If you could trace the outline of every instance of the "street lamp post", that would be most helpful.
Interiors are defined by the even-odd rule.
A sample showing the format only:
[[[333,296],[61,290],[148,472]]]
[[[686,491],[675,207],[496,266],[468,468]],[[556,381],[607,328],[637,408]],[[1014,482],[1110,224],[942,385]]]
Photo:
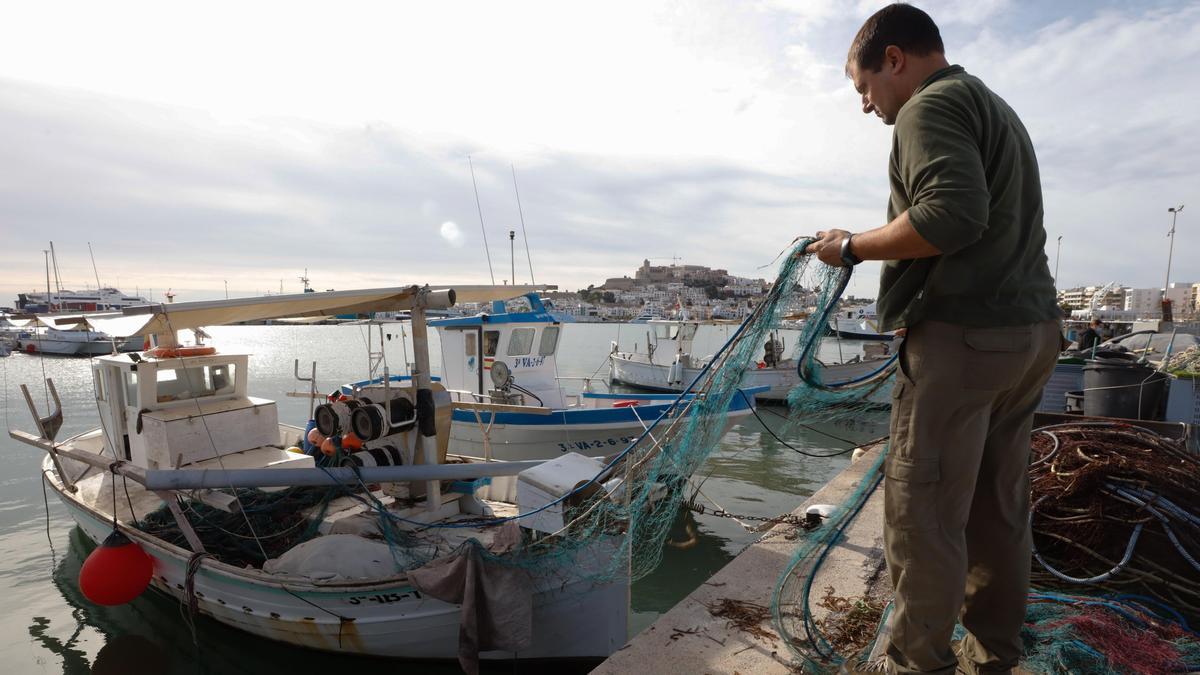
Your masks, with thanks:
[[[1184,209],[1184,205],[1179,205],[1181,206],[1168,208],[1168,212],[1172,213],[1172,226],[1168,234],[1170,239],[1169,254],[1166,277],[1164,285],[1164,296],[1169,285],[1170,271],[1172,261],[1174,236],[1176,230],[1175,226],[1178,213]]]

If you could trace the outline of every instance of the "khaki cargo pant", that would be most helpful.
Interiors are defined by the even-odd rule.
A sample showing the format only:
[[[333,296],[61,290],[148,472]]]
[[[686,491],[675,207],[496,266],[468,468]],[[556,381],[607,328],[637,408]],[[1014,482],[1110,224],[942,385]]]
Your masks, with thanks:
[[[970,633],[963,643],[964,654],[981,671],[1005,671],[1016,666],[1021,654],[1019,631],[1024,619],[1031,560],[1030,536],[1027,521],[1030,498],[1027,470],[1033,413],[1058,356],[1061,332],[1058,320],[1006,328],[973,328],[926,320],[911,328],[902,346],[897,380],[893,393],[889,454],[885,462],[885,552],[896,595],[888,655],[891,669],[898,673],[955,672],[957,658],[951,649],[952,632],[958,619]]]

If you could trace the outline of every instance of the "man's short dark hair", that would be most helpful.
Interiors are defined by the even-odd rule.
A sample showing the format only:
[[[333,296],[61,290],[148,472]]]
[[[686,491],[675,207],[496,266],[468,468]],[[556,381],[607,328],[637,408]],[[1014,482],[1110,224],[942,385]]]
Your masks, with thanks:
[[[882,67],[887,47],[893,45],[909,54],[924,56],[934,53],[944,53],[944,45],[937,26],[929,15],[914,6],[896,2],[885,7],[867,19],[854,38],[847,59],[847,70],[852,63],[859,70],[877,71]]]

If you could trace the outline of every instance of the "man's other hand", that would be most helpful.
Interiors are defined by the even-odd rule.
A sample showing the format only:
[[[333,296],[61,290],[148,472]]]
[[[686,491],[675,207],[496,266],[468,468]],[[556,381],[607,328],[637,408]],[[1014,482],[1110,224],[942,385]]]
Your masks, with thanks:
[[[849,231],[837,229],[817,232],[817,241],[810,243],[806,250],[807,253],[814,254],[823,262],[831,266],[840,267],[846,265],[841,257],[841,246],[844,239],[851,234]]]

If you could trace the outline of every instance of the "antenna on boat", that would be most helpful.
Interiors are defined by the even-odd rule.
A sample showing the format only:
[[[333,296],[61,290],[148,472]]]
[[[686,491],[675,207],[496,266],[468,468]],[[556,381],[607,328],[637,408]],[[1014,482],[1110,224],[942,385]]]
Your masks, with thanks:
[[[516,284],[515,277],[515,248],[514,250],[515,232],[512,230],[509,231],[510,247],[511,275],[511,280],[514,285]]]
[[[97,290],[99,293],[99,290],[102,286],[98,276],[98,271],[96,265],[92,248],[90,241],[87,243],[95,277],[97,285]]]
[[[492,270],[492,265],[486,237],[486,233],[477,186],[475,174],[473,167],[473,162],[469,154],[468,159],[471,173],[474,192],[481,225],[481,229],[483,236],[483,241],[485,248],[485,253],[487,257],[490,277],[492,285],[494,285],[494,273]]]
[[[522,230],[530,272],[530,284],[536,284],[534,277],[531,259],[529,251],[527,235],[523,213],[519,195],[515,173],[515,167],[510,164],[510,168],[512,171],[514,186]]]

